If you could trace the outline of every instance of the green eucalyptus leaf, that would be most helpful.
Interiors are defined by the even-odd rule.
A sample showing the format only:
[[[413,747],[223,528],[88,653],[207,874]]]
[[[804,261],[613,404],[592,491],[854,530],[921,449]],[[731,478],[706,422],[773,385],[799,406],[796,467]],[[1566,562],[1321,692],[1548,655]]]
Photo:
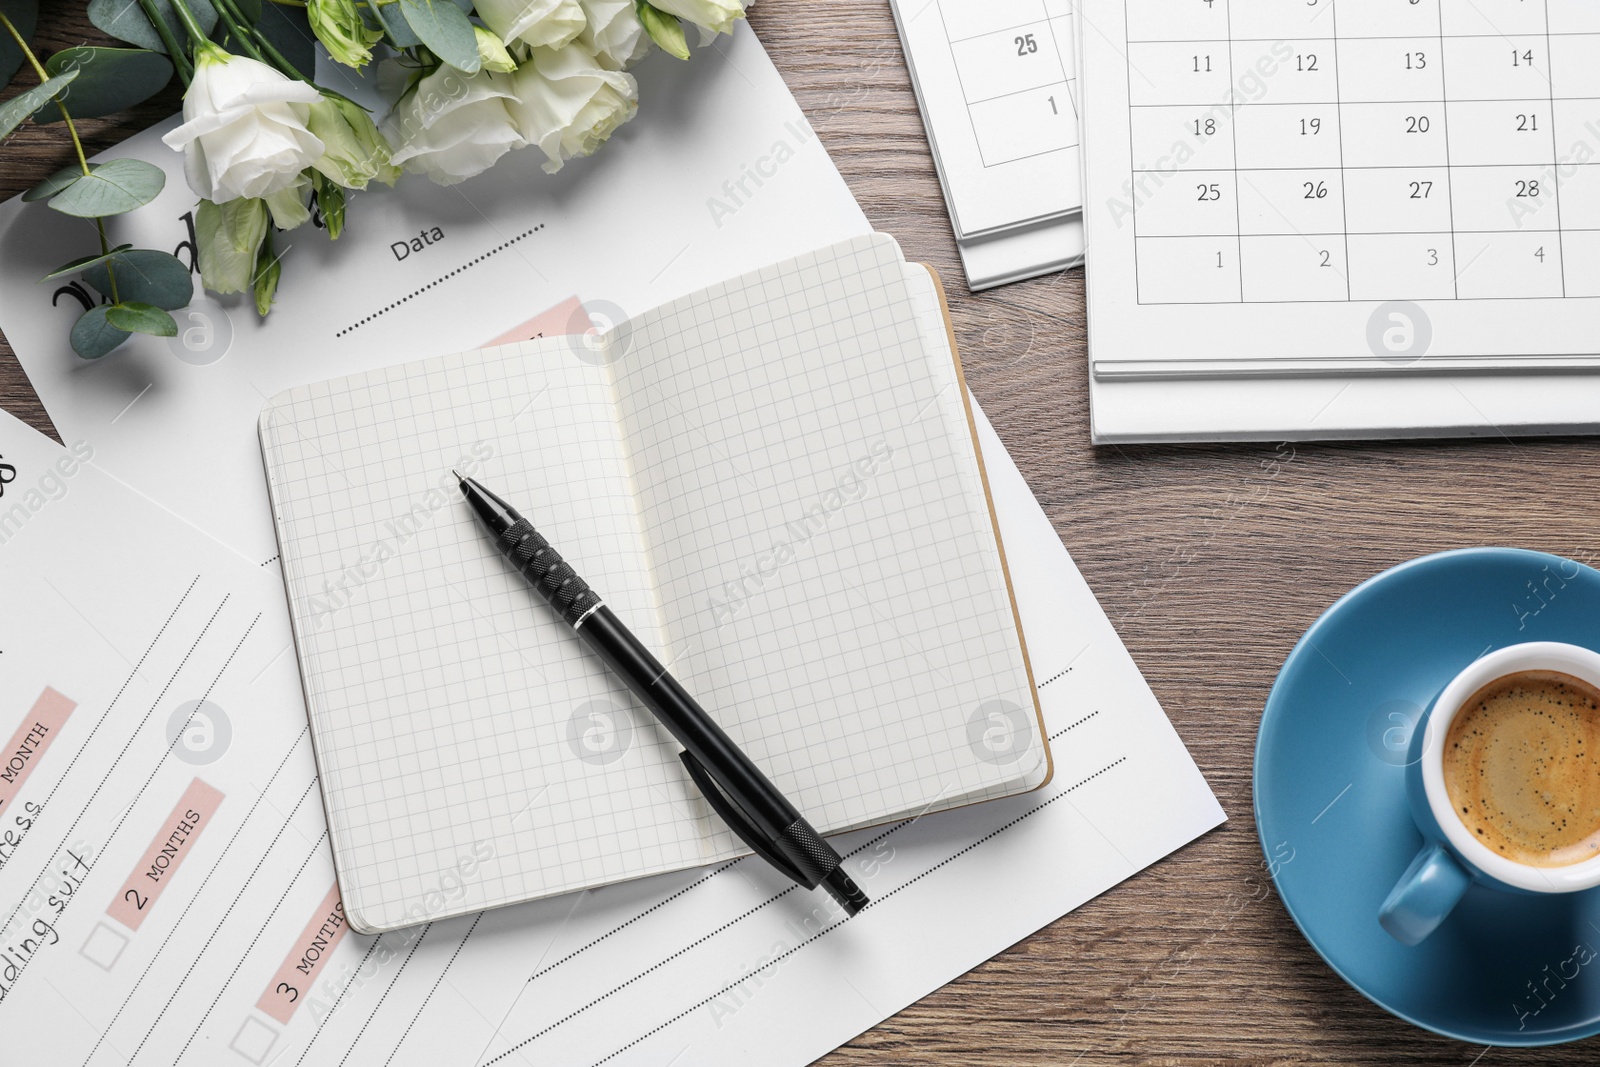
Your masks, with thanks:
[[[172,64],[165,56],[145,49],[90,47],[72,47],[54,53],[45,64],[47,72],[53,75],[76,69],[79,75],[67,92],[60,94],[74,118],[99,117],[129,108],[152,96],[167,85],[173,72]],[[62,112],[55,102],[50,102],[33,117],[39,123],[62,121]]]
[[[83,176],[49,201],[51,207],[66,214],[79,217],[94,218],[125,213],[151,201],[161,192],[165,181],[165,172],[152,164],[125,156],[100,164],[91,164],[90,174]]]
[[[56,172],[23,194],[21,199],[26,202],[50,198],[62,191],[83,176],[82,166],[72,165]]]
[[[78,71],[70,71],[45,81],[0,104],[0,138],[7,136],[23,121],[50,101],[52,97],[77,78]]]
[[[120,253],[131,249],[131,244],[123,244],[107,252],[83,257],[72,261],[55,269],[40,280],[47,280],[81,272],[93,265],[104,261]]]
[[[190,269],[180,260],[167,252],[123,247],[112,254],[109,265],[116,278],[117,295],[123,302],[136,301],[170,311],[187,306],[193,298],[194,284]],[[84,271],[84,280],[103,295],[109,297],[111,288],[106,262],[97,262]]]
[[[380,26],[387,31],[391,42],[397,48],[415,47],[421,44],[421,40],[406,22],[398,1],[387,3],[373,3],[366,9]]]
[[[312,31],[304,8],[287,6],[268,1],[255,23],[262,35],[301,73],[309,77],[315,74],[316,39]]]
[[[84,313],[73,326],[70,336],[71,345],[79,356],[86,359],[98,359],[122,344],[131,334],[112,325],[107,320],[108,305],[100,305]]]
[[[138,0],[89,0],[88,17],[94,26],[113,37],[145,49],[164,54],[167,48]],[[154,6],[176,41],[186,46],[189,38],[168,0],[153,0]],[[187,0],[187,4],[203,31],[209,34],[217,22],[217,14],[209,0]]]
[[[37,23],[37,0],[0,0],[0,9],[25,41],[31,41]],[[0,85],[8,84],[25,63],[25,55],[8,32],[0,32]]]
[[[406,22],[425,46],[447,64],[465,73],[474,73],[481,67],[473,25],[463,11],[450,0],[398,0],[397,7],[401,10]]]
[[[116,304],[108,306],[106,310],[106,321],[112,327],[127,332],[135,332],[164,337],[177,336],[176,322],[167,311],[144,302],[124,300]]]

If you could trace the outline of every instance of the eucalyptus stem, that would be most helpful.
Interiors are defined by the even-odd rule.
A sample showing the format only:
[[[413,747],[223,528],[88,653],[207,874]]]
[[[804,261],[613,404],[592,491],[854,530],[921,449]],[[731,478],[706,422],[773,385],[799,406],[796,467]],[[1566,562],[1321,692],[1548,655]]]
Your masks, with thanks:
[[[168,24],[155,5],[154,0],[139,0],[140,6],[167,50],[168,55],[186,87],[192,78],[192,65]]]
[[[48,81],[50,76],[27,42],[4,12],[0,10],[0,23],[14,40],[42,83]],[[92,173],[79,134],[64,102],[59,95],[53,95],[52,99],[59,111],[69,132],[82,172],[87,177]],[[110,247],[104,228],[103,219],[96,217],[95,221],[102,256],[110,252]],[[113,263],[109,259],[105,261],[113,304],[118,300]],[[183,0],[174,0],[176,4]]]
[[[110,296],[113,304],[119,304],[120,300],[113,262],[108,258],[104,263],[111,292]],[[103,218],[97,217],[94,220],[99,238],[102,255],[108,254],[110,248],[106,232]]]

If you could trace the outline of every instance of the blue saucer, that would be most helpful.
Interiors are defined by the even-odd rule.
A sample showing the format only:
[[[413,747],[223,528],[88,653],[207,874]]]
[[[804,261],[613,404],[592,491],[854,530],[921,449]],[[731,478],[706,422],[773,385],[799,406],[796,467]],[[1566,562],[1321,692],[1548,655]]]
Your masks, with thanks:
[[[1257,743],[1254,782],[1255,815],[1269,870],[1291,916],[1314,948],[1354,988],[1393,1014],[1436,1033],[1480,1044],[1535,1047],[1600,1034],[1600,889],[1549,897],[1504,894],[1475,886],[1431,938],[1410,949],[1391,939],[1377,924],[1379,906],[1420,847],[1422,839],[1407,810],[1404,767],[1412,724],[1455,673],[1488,650],[1528,641],[1555,639],[1600,650],[1600,573],[1569,560],[1536,552],[1496,548],[1453,551],[1413,560],[1374,577],[1340,599],[1305,634],[1283,666],[1267,701]]]

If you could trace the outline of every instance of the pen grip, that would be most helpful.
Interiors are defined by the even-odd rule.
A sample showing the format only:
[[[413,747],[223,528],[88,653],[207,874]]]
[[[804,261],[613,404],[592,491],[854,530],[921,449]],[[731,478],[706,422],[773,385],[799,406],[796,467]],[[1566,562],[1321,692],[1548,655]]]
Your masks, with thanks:
[[[498,548],[569,624],[575,626],[590,612],[601,604],[601,599],[561,556],[527,520],[520,518],[497,537]]]

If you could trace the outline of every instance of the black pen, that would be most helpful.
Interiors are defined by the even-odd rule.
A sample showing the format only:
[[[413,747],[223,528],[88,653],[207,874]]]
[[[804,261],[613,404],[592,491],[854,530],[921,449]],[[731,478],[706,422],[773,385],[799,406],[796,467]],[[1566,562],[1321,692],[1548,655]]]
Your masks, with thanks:
[[[454,471],[462,491],[502,553],[668,729],[683,747],[680,759],[712,808],[755,853],[808,890],[823,885],[848,915],[855,915],[869,900],[843,868],[839,855],[602,601],[523,516],[476,481]]]

